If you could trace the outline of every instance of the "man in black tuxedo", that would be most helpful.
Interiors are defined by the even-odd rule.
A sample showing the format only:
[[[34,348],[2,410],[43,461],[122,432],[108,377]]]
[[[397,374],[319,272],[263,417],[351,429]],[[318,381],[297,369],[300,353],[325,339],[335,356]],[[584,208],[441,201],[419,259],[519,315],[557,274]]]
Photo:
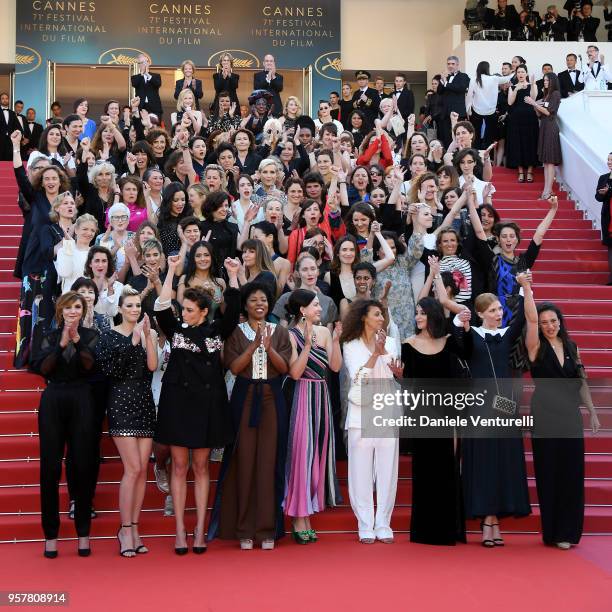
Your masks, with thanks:
[[[267,90],[272,96],[272,105],[271,112],[274,117],[280,117],[283,113],[283,108],[280,93],[283,89],[283,76],[276,73],[275,58],[270,53],[263,58],[264,70],[254,74],[254,90]]]
[[[373,88],[369,87],[369,81],[371,77],[370,73],[366,71],[356,71],[355,76],[358,84],[358,88],[353,95],[352,99],[353,105],[353,109],[362,111],[366,117],[367,127],[368,131],[373,128],[374,122],[378,115],[380,100],[378,92]]]
[[[539,39],[539,31],[535,19],[529,20],[529,15],[526,11],[522,11],[519,15],[520,25],[519,29],[512,36],[513,40],[526,41],[535,41]]]
[[[36,109],[29,107],[26,112],[26,116],[24,126],[24,137],[22,141],[26,143],[23,147],[25,154],[29,155],[33,150],[38,149],[40,138],[43,131],[43,126],[39,123],[36,122]]]
[[[469,87],[470,77],[466,74],[459,71],[459,58],[455,56],[449,56],[447,59],[447,73],[441,77],[437,92],[441,96],[441,100],[443,109],[443,117],[438,127],[440,132],[438,135],[446,149],[452,141],[451,122],[450,114],[454,112],[458,114],[458,120],[462,120],[467,118],[465,99],[466,94]]]
[[[592,16],[592,5],[585,3],[580,11],[575,10],[572,17],[568,31],[568,41],[597,42],[597,30],[599,26],[600,20]]]
[[[570,20],[573,16],[575,8],[578,3],[577,0],[566,0],[563,8],[568,12],[568,17]],[[580,8],[581,8],[588,4],[592,9],[592,4],[593,4],[592,0],[580,0]]]
[[[135,95],[140,98],[140,108],[156,115],[161,122],[163,113],[163,109],[159,93],[162,82],[160,73],[149,73],[150,61],[146,55],[142,54],[137,57],[140,74],[131,76],[131,82],[132,86],[135,90]]]
[[[3,91],[0,95],[0,161],[11,161],[13,158],[13,144],[9,136],[16,130],[22,131],[21,125],[18,120],[16,114],[9,106],[9,94]]]
[[[406,76],[401,73],[395,74],[394,83],[394,91],[386,97],[394,99],[397,103],[397,107],[405,123],[409,116],[414,113],[415,105],[415,101],[413,92],[408,87],[406,83]]]
[[[537,91],[537,99],[541,99],[543,97],[544,81],[543,77],[536,81]],[[545,63],[542,67],[542,74],[544,75],[553,72],[553,66],[549,63]]]
[[[578,77],[581,71],[576,68],[577,60],[577,56],[571,53],[566,56],[566,61],[567,69],[558,73],[560,89],[562,98],[566,98],[575,93],[584,90],[584,83],[579,82]]]
[[[549,40],[556,41],[565,41],[569,26],[569,22],[567,18],[559,16],[557,7],[554,5],[547,6],[547,13],[545,14],[543,22],[540,28],[540,34]]]

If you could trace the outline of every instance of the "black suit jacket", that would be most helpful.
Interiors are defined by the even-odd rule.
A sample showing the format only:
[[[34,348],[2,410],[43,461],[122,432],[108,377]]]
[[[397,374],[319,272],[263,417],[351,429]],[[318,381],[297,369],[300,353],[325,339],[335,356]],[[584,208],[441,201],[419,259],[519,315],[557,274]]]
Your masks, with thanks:
[[[354,109],[362,111],[366,117],[368,130],[372,128],[374,124],[374,120],[377,119],[380,102],[380,98],[378,93],[375,88],[368,87],[364,92],[367,98],[365,102],[360,99],[362,95],[362,91],[359,89],[354,93],[352,98],[353,108]]]
[[[195,100],[196,107],[199,111],[200,106],[199,101],[203,96],[202,80],[198,79],[192,79],[189,89],[193,92]],[[185,78],[176,81],[175,86],[174,99],[178,99],[180,93],[184,87]]]
[[[266,79],[267,75],[267,71],[261,71],[254,74],[254,90],[261,89],[269,91],[273,95],[272,106],[272,114],[276,117],[280,117],[283,112],[282,102],[280,97],[280,93],[283,89],[283,76],[277,73],[274,79],[269,84]]]
[[[28,139],[28,143],[26,147],[25,146],[26,151],[30,151],[34,149],[38,149],[39,145],[40,138],[44,128],[41,124],[34,122],[31,129],[27,121],[24,121],[24,137]]]
[[[609,232],[609,228],[611,220],[611,212],[610,210],[612,194],[612,181],[610,178],[610,174],[609,172],[599,177],[595,195],[596,200],[602,203],[601,216],[601,221],[602,243],[607,246],[612,247],[612,237]],[[604,195],[599,194],[598,190],[610,185],[608,192]]]
[[[490,29],[502,30],[505,29],[514,32],[520,27],[520,19],[517,11],[514,5],[507,5],[504,16],[500,16],[495,9],[487,9],[485,13],[485,28]]]
[[[403,89],[397,100],[398,109],[404,120],[407,120],[408,116],[414,113],[415,105],[415,101],[413,92],[405,85]],[[396,96],[392,93],[384,97],[392,99]]]
[[[154,113],[161,118],[163,110],[159,92],[162,82],[160,73],[150,73],[151,79],[146,83],[143,75],[140,74],[131,76],[131,83],[135,90],[137,95],[140,99],[140,107],[150,112]]]
[[[437,92],[441,96],[444,112],[444,117],[448,118],[451,112],[457,112],[460,118],[467,115],[465,103],[465,96],[469,87],[470,81],[470,77],[465,73],[457,72],[451,83],[447,81],[446,85],[439,84]]]
[[[573,83],[570,75],[569,70],[564,70],[558,74],[559,82],[561,93],[561,98],[567,98],[569,94],[581,91],[584,89],[584,83],[579,83],[576,76],[576,84]],[[580,71],[576,70],[576,75],[578,75]]]
[[[237,95],[237,91],[239,84],[240,75],[232,72],[229,77],[224,78],[220,72],[218,72],[213,74],[213,80],[215,92],[215,98],[213,104],[213,110],[217,109],[216,108],[218,97],[220,93],[225,91],[230,94],[230,100],[238,106],[239,106],[239,100]]]
[[[12,110],[8,108],[8,124],[5,119],[4,111],[0,111],[0,161],[10,161],[13,159],[13,155],[12,151],[13,147],[10,135],[16,130],[22,131],[22,127],[18,120],[16,113]]]
[[[585,42],[597,42],[596,32],[600,22],[598,18],[591,17],[582,19],[575,17],[569,22],[567,40],[570,41],[579,41],[581,31]]]

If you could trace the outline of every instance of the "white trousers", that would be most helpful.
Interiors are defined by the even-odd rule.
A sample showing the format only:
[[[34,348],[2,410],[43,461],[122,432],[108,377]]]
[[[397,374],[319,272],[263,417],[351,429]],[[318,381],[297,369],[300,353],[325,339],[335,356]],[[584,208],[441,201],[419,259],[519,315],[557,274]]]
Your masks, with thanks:
[[[348,433],[348,486],[351,505],[358,522],[359,538],[393,538],[390,523],[396,496],[398,474],[399,438],[362,438],[360,428],[349,428]],[[374,509],[374,483],[376,487],[376,513]]]

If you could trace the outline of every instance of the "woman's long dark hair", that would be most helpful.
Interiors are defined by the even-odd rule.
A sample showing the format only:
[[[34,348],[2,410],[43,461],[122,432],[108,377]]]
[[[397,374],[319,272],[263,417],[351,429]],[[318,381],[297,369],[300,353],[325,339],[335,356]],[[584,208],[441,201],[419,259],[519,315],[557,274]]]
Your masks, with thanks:
[[[185,287],[189,287],[189,281],[195,277],[197,269],[196,261],[195,261],[198,248],[203,247],[207,249],[211,259],[211,264],[209,272],[210,280],[216,285],[223,289],[222,285],[218,281],[215,277],[214,272],[218,267],[216,257],[212,245],[206,241],[202,240],[193,244],[190,250],[187,258],[187,262],[184,273],[185,275]]]
[[[479,86],[482,87],[482,75],[490,76],[490,66],[489,62],[485,61],[481,61],[477,66],[476,73],[476,81]]]
[[[162,200],[158,214],[159,224],[167,223],[172,220],[177,221],[194,214],[191,208],[185,188],[181,183],[175,181],[165,187],[162,192]],[[185,205],[183,210],[177,217],[173,217],[171,213],[172,201],[176,193],[183,191],[185,198]]]
[[[360,262],[360,251],[354,236],[347,234],[337,240],[333,248],[333,257],[330,266],[330,273],[338,275],[341,270],[341,264],[339,256],[340,249],[343,243],[349,241],[354,245],[355,253],[355,258],[353,264],[353,266]]]
[[[475,161],[473,173],[475,176],[482,175],[483,168],[483,164],[479,154],[477,150],[471,148],[469,149],[464,149],[456,153],[454,157],[453,162],[457,171],[460,177],[462,175],[460,163],[466,156],[470,155]]]
[[[540,347],[536,359],[539,360],[544,356],[545,344],[548,341],[539,328],[539,317],[543,312],[550,311],[554,312],[559,321],[559,329],[558,336],[561,340],[566,351],[570,354],[574,361],[578,362],[578,355],[577,346],[570,338],[566,327],[563,312],[553,303],[549,302],[545,302],[537,305],[538,321],[538,334],[540,342]]]
[[[45,128],[41,134],[38,145],[39,153],[46,155],[50,155],[47,142],[48,138],[48,135],[51,130],[56,129],[60,132],[61,137],[61,125],[57,124],[51,124]],[[58,154],[63,157],[67,151],[65,143],[63,138],[62,138],[57,148]]]
[[[427,317],[427,325],[426,329],[432,338],[441,338],[447,335],[447,325],[443,307],[442,306],[439,301],[432,297],[424,297],[418,301],[417,306],[421,308]],[[416,334],[420,334],[422,330],[417,329]]]
[[[351,303],[343,322],[343,329],[340,342],[345,343],[360,338],[364,330],[364,319],[372,307],[378,307],[382,312],[383,306],[378,300],[368,299],[360,299]]]
[[[558,91],[560,92],[560,88],[558,76],[553,71],[544,75],[543,77],[548,78],[549,87],[544,89],[544,98],[548,99],[553,92]]]

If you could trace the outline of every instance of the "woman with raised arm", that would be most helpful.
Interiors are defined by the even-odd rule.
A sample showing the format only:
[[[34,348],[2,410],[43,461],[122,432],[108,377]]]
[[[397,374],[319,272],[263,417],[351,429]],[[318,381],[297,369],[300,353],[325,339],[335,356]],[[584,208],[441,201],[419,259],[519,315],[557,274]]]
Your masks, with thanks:
[[[584,483],[585,469],[583,424],[580,406],[585,405],[589,411],[592,431],[596,434],[600,426],[588,385],[586,374],[577,346],[569,337],[561,311],[552,303],[543,303],[536,307],[530,282],[524,285],[527,328],[525,340],[535,387],[531,402],[531,411],[534,421],[531,438],[536,482],[544,543],[566,550],[580,542],[584,519]]]
[[[498,519],[511,516],[518,518],[529,515],[531,511],[529,499],[522,433],[518,426],[510,425],[485,436],[480,431],[477,436],[464,438],[462,468],[464,500],[467,519],[480,518],[482,531],[482,546],[489,548],[504,545]],[[509,327],[503,324],[503,308],[497,296],[491,293],[483,293],[476,298],[474,307],[483,324],[475,328],[455,317],[454,326],[463,327],[470,338],[466,346],[469,368],[474,379],[489,380],[484,391],[485,403],[477,414],[487,418],[517,416],[516,409],[511,416],[499,409],[511,409],[507,406],[514,400],[512,385],[508,380],[511,374],[509,362],[513,345],[521,334],[525,322],[523,296],[519,297],[517,311]],[[518,284],[524,287],[529,281],[530,274],[521,272],[517,277]]]
[[[357,519],[359,541],[364,544],[373,544],[376,539],[387,544],[394,543],[393,532],[390,526],[392,512],[394,507],[397,486],[399,439],[395,436],[383,436],[372,438],[363,438],[362,411],[372,411],[371,407],[361,403],[361,386],[369,379],[389,379],[402,376],[402,368],[396,352],[395,341],[384,333],[385,321],[382,304],[374,300],[357,300],[352,304],[344,321],[341,339],[345,364],[350,382],[348,397],[348,411],[345,427],[348,431],[348,473],[350,502]],[[376,487],[377,508],[375,513],[373,498],[374,483]]]
[[[293,519],[292,534],[297,544],[304,544],[317,541],[318,537],[310,522],[310,515],[324,510],[327,505],[334,508],[341,500],[335,465],[335,454],[331,402],[326,380],[329,371],[338,372],[342,364],[342,356],[339,341],[341,326],[337,323],[333,335],[324,325],[320,325],[322,309],[316,292],[305,289],[297,289],[291,293],[286,309],[293,323],[289,330],[292,349],[289,375],[294,382],[288,395],[291,399],[291,411],[286,472],[287,489],[284,504],[285,514]]]
[[[195,481],[196,518],[193,552],[200,554],[206,552],[206,544],[204,526],[208,502],[210,478],[208,466],[210,449],[223,447],[232,441],[231,421],[227,403],[227,394],[221,357],[223,343],[235,329],[239,321],[240,305],[237,276],[239,264],[237,260],[228,259],[224,263],[229,279],[229,287],[224,291],[225,312],[222,318],[209,322],[207,316],[212,306],[211,296],[201,288],[188,288],[183,291],[182,312],[182,324],[178,323],[171,309],[172,280],[180,260],[176,255],[168,258],[168,274],[155,305],[156,320],[172,347],[168,364],[163,379],[159,405],[155,442],[170,446],[172,457],[172,470],[171,487],[176,523],[175,553],[179,555],[187,554],[187,534],[184,519],[190,452]]]
[[[90,554],[89,539],[93,493],[95,485],[97,437],[98,433],[93,400],[88,378],[94,365],[94,352],[98,336],[97,331],[84,327],[82,323],[87,311],[87,305],[84,298],[71,290],[57,300],[55,316],[58,327],[45,335],[33,358],[33,370],[46,378],[46,387],[41,398],[38,414],[38,425],[40,449],[41,518],[45,539],[44,557],[55,559],[58,555],[57,546],[60,524],[59,501],[59,486],[64,448],[72,459],[71,481],[75,503],[75,524],[78,540],[78,555],[84,557]]]
[[[450,545],[466,541],[460,479],[459,458],[455,449],[452,429],[440,437],[416,435],[413,440],[412,453],[412,505],[410,531],[410,541],[423,544]],[[454,377],[457,357],[463,357],[462,344],[447,333],[446,320],[442,306],[433,298],[426,297],[419,300],[416,310],[416,333],[402,344],[403,377],[418,380],[417,392],[421,391],[420,385],[425,385],[426,392],[434,389],[426,384],[427,379],[439,378],[446,381]],[[466,308],[458,316],[458,321],[468,328],[471,314]]]
[[[224,345],[224,362],[236,377],[230,404],[235,436],[234,442],[225,448],[209,532],[209,540],[218,535],[224,539],[238,539],[242,550],[252,549],[255,542],[265,550],[273,549],[275,541],[284,535],[284,519],[282,505],[285,492],[285,472],[288,429],[288,416],[281,385],[281,377],[288,373],[292,350],[289,334],[286,328],[266,322],[271,299],[265,286],[251,283],[242,288],[242,308],[246,320],[238,325]]]
[[[157,335],[151,328],[147,314],[139,321],[141,314],[141,300],[137,290],[126,285],[119,300],[119,306],[122,322],[109,331],[102,334],[96,348],[96,354],[101,370],[109,379],[109,393],[107,413],[110,433],[120,454],[124,469],[119,491],[119,507],[121,522],[117,535],[121,557],[131,557],[149,552],[139,536],[138,524],[145,493],[148,463],[151,454],[153,433],[155,429],[155,407],[151,389],[152,373],[157,369]]]

